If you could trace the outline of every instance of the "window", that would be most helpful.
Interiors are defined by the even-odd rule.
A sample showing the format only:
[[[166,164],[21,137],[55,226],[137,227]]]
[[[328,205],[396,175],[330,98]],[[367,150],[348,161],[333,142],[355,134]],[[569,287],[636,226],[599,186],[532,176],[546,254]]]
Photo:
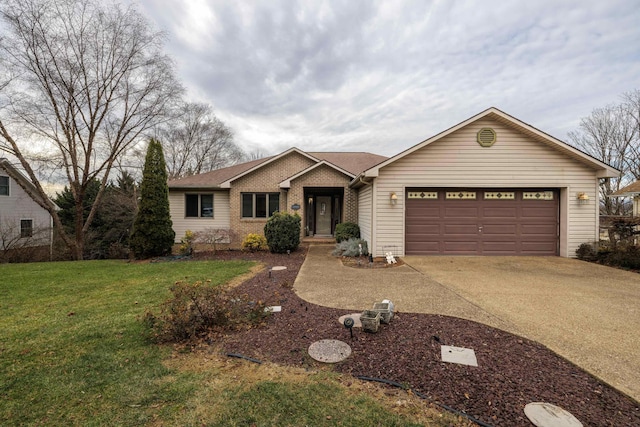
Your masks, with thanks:
[[[9,196],[9,177],[5,176],[0,176],[0,195]]]
[[[279,210],[279,193],[242,193],[241,198],[242,218],[267,218],[273,215],[273,213]]]
[[[213,194],[185,194],[185,217],[194,217],[213,218]]]
[[[33,235],[33,220],[29,219],[22,219],[20,222],[20,228],[21,238],[25,238],[32,237]]]

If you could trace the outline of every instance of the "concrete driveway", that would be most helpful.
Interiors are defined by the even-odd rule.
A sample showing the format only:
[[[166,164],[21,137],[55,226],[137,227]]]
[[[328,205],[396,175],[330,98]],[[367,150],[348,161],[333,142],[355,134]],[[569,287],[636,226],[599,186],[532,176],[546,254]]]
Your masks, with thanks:
[[[505,324],[515,326],[514,332],[539,342],[640,401],[640,274],[620,270],[572,259],[556,257],[407,257],[405,261],[428,278],[436,281],[463,298],[502,320]]]
[[[480,322],[535,340],[636,399],[640,401],[640,275],[576,260],[556,257],[405,257],[406,266],[384,269],[357,269],[343,266],[330,252],[333,246],[312,246],[294,285],[300,297],[317,304],[334,307],[361,310],[370,306],[373,301],[387,298],[393,300],[399,311],[450,315]]]

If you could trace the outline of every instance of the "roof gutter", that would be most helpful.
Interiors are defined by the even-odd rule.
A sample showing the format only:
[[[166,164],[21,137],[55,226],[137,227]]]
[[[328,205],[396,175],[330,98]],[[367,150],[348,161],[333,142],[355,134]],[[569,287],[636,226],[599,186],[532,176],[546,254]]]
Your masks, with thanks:
[[[359,188],[359,187],[368,185],[372,185],[373,178],[371,181],[369,181],[365,180],[365,176],[364,173],[362,173],[359,175],[350,182],[349,185],[350,188]]]

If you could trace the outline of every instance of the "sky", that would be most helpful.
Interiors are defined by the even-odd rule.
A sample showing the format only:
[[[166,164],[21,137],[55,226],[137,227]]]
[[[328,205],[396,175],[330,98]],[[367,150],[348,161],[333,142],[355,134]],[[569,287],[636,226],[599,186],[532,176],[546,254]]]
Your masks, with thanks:
[[[493,106],[563,141],[593,109],[620,102],[622,93],[640,88],[640,4],[637,0],[577,1],[547,0],[513,1],[405,1],[171,0],[137,0],[137,7],[156,28],[166,32],[165,51],[174,59],[177,72],[190,101],[211,103],[217,116],[234,130],[236,143],[247,152],[273,155],[293,147],[308,151],[366,151],[390,157]]]

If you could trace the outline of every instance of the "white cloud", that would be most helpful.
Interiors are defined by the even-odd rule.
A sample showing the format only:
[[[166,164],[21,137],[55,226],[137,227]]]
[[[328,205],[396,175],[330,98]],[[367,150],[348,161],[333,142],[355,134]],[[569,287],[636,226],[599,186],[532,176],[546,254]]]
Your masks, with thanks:
[[[338,2],[248,1],[141,0],[140,7],[171,36],[167,49],[176,60],[182,79],[192,98],[213,104],[218,115],[236,131],[236,139],[246,149],[274,153],[293,146],[311,150],[363,150],[392,155],[489,107],[497,107],[561,139],[595,108],[617,101],[622,93],[639,87],[640,59],[636,44],[640,37],[640,10],[634,0],[597,2],[414,1],[381,2],[361,1]]]

